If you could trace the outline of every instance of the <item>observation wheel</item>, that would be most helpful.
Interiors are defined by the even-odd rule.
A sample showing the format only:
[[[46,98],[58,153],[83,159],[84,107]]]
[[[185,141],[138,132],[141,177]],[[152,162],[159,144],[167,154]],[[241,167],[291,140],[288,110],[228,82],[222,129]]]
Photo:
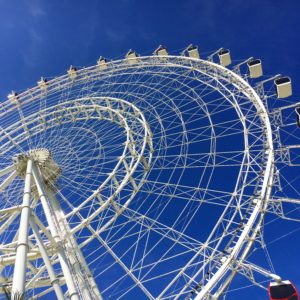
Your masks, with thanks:
[[[0,106],[1,124],[0,149],[0,248],[1,292],[8,297],[25,297],[29,299],[47,299],[54,296],[61,299],[216,299],[225,293],[235,274],[246,270],[255,271],[280,282],[280,277],[246,261],[252,246],[260,237],[264,216],[272,200],[271,192],[276,172],[276,148],[274,144],[273,123],[260,86],[253,88],[249,83],[261,75],[261,61],[252,59],[245,61],[251,73],[246,77],[241,75],[242,62],[232,70],[226,68],[231,62],[229,50],[221,49],[209,56],[207,60],[200,59],[197,47],[191,45],[180,55],[169,55],[165,47],[159,47],[152,56],[140,56],[130,50],[124,59],[110,62],[101,57],[95,66],[79,69],[71,67],[67,74],[50,80],[41,79],[37,86],[19,94],[12,92]],[[276,76],[279,97],[289,96],[290,82],[284,77]]]

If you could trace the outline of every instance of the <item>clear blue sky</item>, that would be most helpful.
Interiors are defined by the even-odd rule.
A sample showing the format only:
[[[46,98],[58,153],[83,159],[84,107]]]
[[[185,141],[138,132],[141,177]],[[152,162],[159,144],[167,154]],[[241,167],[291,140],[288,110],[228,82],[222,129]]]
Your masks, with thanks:
[[[133,0],[99,1],[94,0],[78,1],[54,0],[50,1],[36,0],[0,0],[0,35],[1,39],[0,56],[0,96],[4,98],[11,89],[22,90],[33,85],[40,76],[54,76],[64,73],[71,64],[81,66],[93,64],[100,55],[112,58],[123,56],[130,47],[141,53],[150,53],[161,43],[165,44],[171,52],[181,49],[191,42],[198,44],[202,52],[214,50],[222,46],[231,48],[233,59],[240,59],[255,56],[263,59],[266,74],[284,73],[293,77],[296,83],[300,67],[299,55],[300,51],[299,31],[300,27],[300,4],[298,0],[281,1],[277,0],[247,0],[243,1],[233,0],[219,1],[211,0],[141,1]],[[295,100],[300,98],[300,85],[295,85]]]
[[[160,44],[166,45],[171,53],[177,53],[190,43],[199,45],[200,52],[208,52],[223,47],[231,49],[233,59],[242,59],[252,56],[262,58],[265,74],[274,75],[278,73],[292,76],[295,101],[300,101],[300,16],[300,0],[281,1],[277,0],[225,0],[221,1],[211,0],[156,0],[152,1],[138,0],[101,1],[91,0],[47,0],[0,0],[0,96],[3,100],[11,90],[21,91],[34,85],[41,76],[49,77],[64,74],[71,64],[80,67],[94,64],[100,55],[109,58],[121,58],[131,48],[142,54],[150,54]],[[299,267],[300,233],[270,244],[269,249],[276,270],[285,277],[290,277],[300,288]],[[293,224],[280,223],[280,228],[274,228],[269,240],[275,240],[277,232],[279,236],[300,226]],[[262,299],[263,295],[267,298],[267,294],[256,294],[257,289],[251,289],[252,294],[242,299]]]

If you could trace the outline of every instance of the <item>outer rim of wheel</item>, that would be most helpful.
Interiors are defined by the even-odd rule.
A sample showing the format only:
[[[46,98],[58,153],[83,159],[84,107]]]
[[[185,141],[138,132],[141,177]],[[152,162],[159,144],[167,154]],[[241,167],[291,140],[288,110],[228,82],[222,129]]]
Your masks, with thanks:
[[[247,255],[253,243],[258,232],[263,219],[263,212],[267,205],[270,196],[271,186],[274,168],[273,163],[274,159],[272,135],[270,121],[266,110],[262,101],[252,87],[242,78],[236,74],[234,72],[212,62],[185,57],[173,56],[166,56],[160,58],[154,57],[158,60],[165,57],[165,61],[160,61],[161,64],[169,65],[171,59],[184,60],[191,63],[200,63],[216,69],[228,79],[232,80],[232,84],[238,88],[243,90],[248,99],[255,105],[258,114],[265,127],[264,132],[267,142],[268,148],[264,150],[266,155],[265,168],[262,186],[259,195],[256,200],[255,207],[245,227],[242,232],[238,241],[229,255],[222,261],[222,265],[217,272],[202,289],[195,299],[201,299],[211,291],[217,284],[221,278],[225,276],[231,262],[239,257],[241,263]],[[39,98],[42,94],[48,92],[37,87],[35,87],[19,95],[19,102],[32,101]],[[55,91],[58,85],[62,88],[63,85],[70,80],[68,75],[63,75],[48,82],[47,90],[50,91],[52,87]],[[94,74],[97,65],[79,70],[83,75]],[[232,271],[225,284],[216,292],[216,297],[224,290],[236,272]],[[112,66],[125,63],[125,67],[129,67],[124,59],[106,63]],[[11,101],[7,101],[1,104],[5,110],[9,110]],[[149,60],[153,60],[153,56],[139,57],[140,61]],[[254,230],[250,238],[249,234],[250,230]],[[192,68],[192,66],[185,66],[187,68]],[[261,212],[261,218],[258,217]],[[137,67],[131,65],[132,68]],[[247,241],[245,246],[245,241]]]

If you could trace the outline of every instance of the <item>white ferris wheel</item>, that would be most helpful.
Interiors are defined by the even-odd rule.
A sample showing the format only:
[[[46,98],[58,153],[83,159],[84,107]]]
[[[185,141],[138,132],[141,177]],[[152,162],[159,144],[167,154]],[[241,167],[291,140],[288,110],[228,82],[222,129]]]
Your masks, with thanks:
[[[264,218],[268,212],[289,219],[283,210],[284,205],[299,205],[299,200],[286,197],[280,186],[281,168],[293,165],[292,151],[299,149],[298,143],[285,145],[280,139],[279,128],[284,128],[292,134],[296,124],[294,117],[295,103],[279,104],[275,99],[291,96],[291,79],[285,76],[263,77],[261,60],[252,58],[238,62],[233,68],[227,67],[232,64],[229,50],[221,49],[209,55],[208,60],[200,59],[198,48],[191,45],[179,55],[169,55],[166,48],[161,46],[150,56],[139,56],[133,51],[129,51],[124,59],[109,62],[101,57],[95,66],[78,69],[72,66],[66,75],[47,80],[42,77],[37,86],[19,94],[12,92],[6,101],[0,103],[0,287],[3,299],[71,299],[216,299],[225,296],[235,275],[240,274],[258,286],[262,286],[256,277],[262,276],[276,285],[290,285],[271,270],[263,268],[249,261],[248,257],[256,243],[262,243]]]

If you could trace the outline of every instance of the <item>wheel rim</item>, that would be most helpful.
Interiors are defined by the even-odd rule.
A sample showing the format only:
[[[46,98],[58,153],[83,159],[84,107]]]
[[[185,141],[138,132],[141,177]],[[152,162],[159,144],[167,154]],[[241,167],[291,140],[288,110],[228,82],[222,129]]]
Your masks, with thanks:
[[[72,79],[65,75],[47,82],[47,89],[34,88],[18,96],[17,102],[7,101],[2,106],[4,130],[10,138],[16,135],[7,132],[10,127],[26,134],[27,120],[39,120],[43,126],[43,111],[55,107],[65,108],[72,102],[77,110],[73,117],[81,114],[78,109],[92,104],[105,107],[108,115],[111,111],[122,120],[122,114],[131,107],[133,116],[140,113],[139,124],[136,136],[143,135],[136,166],[118,193],[119,213],[107,194],[107,209],[102,212],[96,210],[104,204],[95,195],[86,201],[86,207],[73,199],[85,190],[81,187],[74,188],[74,194],[57,191],[57,197],[64,205],[68,221],[89,263],[100,283],[100,289],[105,295],[117,298],[141,293],[151,298],[173,299],[188,295],[201,287],[203,294],[215,292],[219,289],[223,279],[231,275],[230,264],[233,259],[242,262],[250,248],[249,236],[255,239],[263,215],[261,211],[267,204],[270,192],[267,186],[272,179],[273,148],[268,117],[258,96],[244,80],[227,69],[209,62],[180,57],[140,57],[138,64],[130,64],[125,60],[108,63],[105,71],[96,66],[79,70],[76,78]],[[110,127],[97,128],[98,124],[89,128],[97,137],[105,133],[96,145],[91,147],[94,153],[105,160],[97,162],[99,166],[110,166],[109,156],[115,158],[124,156],[116,151],[123,142],[117,129],[109,131]],[[46,147],[46,135],[41,138],[28,140],[19,150],[6,135],[6,145],[1,158],[1,166],[8,165],[13,153],[27,148]],[[60,156],[66,166],[75,170],[66,176],[65,185],[72,175],[83,172],[83,167],[70,162],[71,155],[58,146],[57,137],[50,135],[49,143],[56,143],[51,151],[54,157]],[[87,131],[82,135],[77,132],[90,126],[89,122],[75,126],[76,116],[72,124],[76,130],[65,128],[56,130],[61,137],[74,135],[73,144],[80,144],[79,136],[88,137]],[[0,200],[4,205],[11,205],[10,197],[18,195],[22,180],[17,185],[14,180],[14,189]],[[116,139],[113,156],[103,144],[108,138],[107,131]],[[114,194],[119,181],[113,185],[113,175],[107,193]],[[124,274],[110,278],[108,271],[114,269]],[[216,181],[224,176],[226,184],[218,188]],[[84,188],[89,192],[95,188],[89,180],[84,181],[91,186]],[[210,205],[214,210],[214,215],[207,219]],[[195,230],[198,225],[197,220],[202,220],[201,231]],[[120,285],[116,293],[112,286],[116,281]],[[82,150],[73,147],[75,157]],[[90,138],[84,145],[92,145],[94,139]],[[39,117],[32,118],[32,112],[39,112]],[[130,181],[133,177],[138,179],[136,185]],[[97,182],[105,181],[104,177],[98,177]],[[90,163],[82,162],[82,166],[89,167]],[[22,127],[14,121],[17,116]],[[72,149],[71,143],[66,149]],[[16,228],[17,222],[10,228]],[[266,143],[270,148],[264,149]]]

